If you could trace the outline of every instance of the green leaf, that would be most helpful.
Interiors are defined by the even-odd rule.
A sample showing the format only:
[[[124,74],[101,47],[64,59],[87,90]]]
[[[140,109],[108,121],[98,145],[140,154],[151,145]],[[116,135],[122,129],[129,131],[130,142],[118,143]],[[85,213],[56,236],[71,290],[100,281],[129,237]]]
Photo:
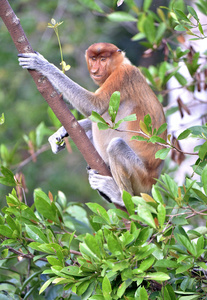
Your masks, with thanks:
[[[145,12],[150,8],[152,1],[153,0],[145,0],[143,4],[143,9]]]
[[[94,10],[100,13],[103,13],[103,11],[99,5],[97,4],[96,3],[94,0],[78,0],[79,2],[91,10]]]
[[[133,200],[132,202],[132,197],[128,192],[124,191],[123,192],[123,196],[122,194],[123,201],[127,210],[130,215],[134,214],[135,210]]]
[[[46,257],[48,261],[51,265],[55,266],[59,265],[58,266],[64,267],[65,266],[61,264],[63,263],[57,259],[53,256],[48,256]]]
[[[146,138],[142,136],[132,136],[131,140],[145,141],[148,141],[149,139],[150,138]]]
[[[48,241],[46,237],[42,231],[37,227],[33,225],[27,225],[26,223],[25,227],[26,233],[27,231],[28,236],[36,242],[43,243],[48,243]]]
[[[166,129],[167,131],[167,123],[162,124],[160,127],[159,127],[157,131],[157,135],[159,135],[165,131]]]
[[[127,279],[126,281],[122,282],[118,289],[117,294],[117,295],[120,299],[124,294],[127,288],[131,285],[132,281],[131,279]]]
[[[6,221],[9,226],[13,231],[16,230],[17,230],[17,226],[13,218],[9,215],[6,217]]]
[[[40,147],[42,145],[43,139],[45,135],[48,136],[52,134],[52,131],[47,127],[46,126],[44,123],[45,122],[41,122],[37,127],[35,133],[36,131],[36,143],[37,147]]]
[[[137,33],[137,34],[133,36],[131,40],[134,41],[138,41],[145,38],[145,34],[141,32]]]
[[[148,140],[153,143],[157,143],[166,144],[166,141],[160,137],[157,136],[153,136]]]
[[[166,274],[162,272],[156,272],[154,273],[147,273],[147,275],[145,275],[145,278],[150,280],[154,280],[159,282],[166,281],[170,279],[169,275]]]
[[[153,218],[151,213],[148,208],[143,206],[139,204],[138,207],[137,212],[137,216],[139,219],[140,220],[145,224],[149,225],[151,227],[156,228],[156,226]]]
[[[183,86],[184,86],[188,83],[186,78],[178,72],[175,74],[174,75],[175,77],[179,83]]]
[[[0,184],[2,184],[8,186],[16,186],[17,184],[14,178],[14,174],[7,168],[3,166],[1,166],[1,172],[4,176],[5,177],[1,176],[0,177]]]
[[[0,117],[0,125],[2,125],[5,121],[4,113],[2,113],[2,115]]]
[[[84,293],[87,289],[91,282],[88,280],[86,280],[79,284],[76,291],[77,295],[78,295],[80,296],[84,294]],[[81,298],[83,299],[82,296]]]
[[[200,299],[200,295],[196,294],[197,295],[193,295],[183,296],[178,299],[180,300],[193,300]],[[192,293],[193,292],[189,293],[192,294]]]
[[[122,258],[123,256],[123,250],[119,242],[115,236],[111,234],[108,238],[107,241],[108,247],[110,252],[115,255],[118,256],[120,256],[120,254]]]
[[[202,35],[204,35],[204,32],[201,24],[200,23],[199,21],[198,26],[199,30]]]
[[[162,23],[160,23],[157,29],[156,34],[155,40],[157,44],[161,42],[164,36],[166,29],[166,24],[164,23],[165,21]]]
[[[201,145],[199,149],[199,157],[202,161],[204,159],[207,153],[207,141],[205,142],[203,142],[205,143]]]
[[[97,125],[99,129],[100,130],[104,130],[109,129],[109,125],[108,124],[100,123],[101,122],[97,123]]]
[[[206,205],[207,203],[207,196],[202,193],[203,192],[197,189],[193,188],[192,187],[192,191],[199,197],[196,197],[200,200],[202,200]]]
[[[177,226],[174,231],[175,240],[180,244],[186,248],[186,250],[194,256],[196,256],[196,250],[194,246],[191,242],[188,236],[185,231],[181,226]]]
[[[53,124],[55,128],[57,128],[61,127],[61,123],[58,118],[57,118],[55,114],[49,106],[48,107],[47,112],[49,117],[52,122],[52,124]]]
[[[158,203],[162,203],[163,205],[163,201],[162,196],[158,188],[154,185],[153,184],[152,191],[152,196],[154,200]]]
[[[144,123],[146,126],[148,131],[151,133],[151,129],[152,121],[151,116],[148,114],[144,116]]]
[[[149,257],[143,261],[141,263],[138,269],[144,271],[148,270],[153,264],[155,260],[156,259],[152,256],[150,257]]]
[[[165,149],[161,149],[156,152],[155,157],[157,160],[158,158],[164,160],[167,156],[171,149],[172,148],[163,148]]]
[[[178,274],[183,273],[192,268],[193,268],[194,264],[188,264],[190,263],[183,265],[177,268],[176,270],[176,274]]]
[[[138,288],[135,294],[136,299],[143,300],[148,300],[148,295],[146,290],[143,285],[141,288],[141,286],[139,287]]]
[[[137,22],[137,19],[135,17],[128,13],[121,11],[117,11],[119,12],[114,12],[108,15],[107,17],[110,21],[117,22]]]
[[[113,129],[117,129],[121,123],[128,121],[136,121],[137,119],[137,118],[136,114],[132,114],[128,116],[127,116],[122,119],[121,119],[117,122],[113,128]]]
[[[158,206],[157,211],[158,209],[158,216],[157,214],[159,224],[160,224],[161,229],[162,228],[164,224],[166,215],[166,210],[163,204],[160,203]]]
[[[35,197],[34,201],[37,211],[45,217],[46,219],[51,220],[55,222],[57,222],[58,219],[56,215],[56,208],[54,204],[49,202],[51,201],[50,200],[48,196],[40,190],[35,190]]]
[[[164,297],[165,300],[176,300],[176,296],[172,286],[169,284],[168,284],[162,288],[162,293]],[[164,287],[164,292],[163,290]]]
[[[1,235],[9,238],[13,238],[13,230],[11,230],[8,226],[4,225],[0,225],[0,233]]]
[[[189,129],[184,130],[182,133],[179,134],[179,135],[177,139],[177,140],[181,140],[186,138],[191,134],[191,130]]]
[[[110,223],[110,219],[106,211],[103,207],[96,203],[88,203],[86,204],[89,208],[89,209],[99,216],[103,218],[109,225]]]
[[[178,265],[179,264],[175,261],[168,259],[163,259],[156,261],[156,262],[154,266],[156,267],[171,268],[176,268]]]
[[[86,234],[86,236],[84,240],[86,244],[89,248],[97,257],[101,258],[100,249],[100,248],[97,242],[97,239],[93,236],[89,234]]]
[[[143,72],[145,76],[150,82],[155,88],[156,86],[156,84],[154,80],[153,76],[147,68],[143,67],[141,69]]]
[[[179,24],[180,25],[176,25],[174,28],[174,30],[179,31],[186,31],[186,29],[183,25]]]
[[[146,36],[146,37],[151,44],[154,44],[155,40],[156,32],[154,22],[152,18],[148,16],[145,20],[143,26],[144,32]]]
[[[42,286],[40,289],[39,294],[40,294],[45,291],[45,290],[52,282],[55,278],[56,278],[58,277],[53,277],[49,279],[48,279]]]
[[[189,12],[196,20],[197,21],[199,22],[199,19],[197,14],[194,8],[190,6],[187,6],[187,8]]]
[[[188,23],[191,23],[190,20],[189,20],[184,12],[178,9],[174,9],[174,12],[178,18]]]
[[[106,275],[103,279],[102,285],[102,289],[103,295],[105,300],[110,300],[113,298],[109,295],[111,295],[112,289],[111,284],[107,276]]]
[[[117,91],[113,93],[110,98],[108,111],[109,115],[111,118],[112,123],[114,123],[117,115],[120,103],[120,92]]]
[[[90,117],[89,118],[92,122],[99,123],[99,122],[104,124],[108,126],[107,122],[99,115],[101,114],[96,113],[98,112],[92,111],[92,113]]]
[[[204,190],[206,195],[207,195],[207,165],[206,165],[203,170],[202,173],[201,177],[203,185]]]

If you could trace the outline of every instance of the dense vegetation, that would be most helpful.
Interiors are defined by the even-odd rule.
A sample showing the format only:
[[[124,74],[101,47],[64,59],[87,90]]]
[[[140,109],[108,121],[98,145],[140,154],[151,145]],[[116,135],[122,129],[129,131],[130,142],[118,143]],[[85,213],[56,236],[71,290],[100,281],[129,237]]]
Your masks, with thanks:
[[[207,196],[207,169],[206,165],[207,143],[206,109],[207,67],[207,51],[194,45],[206,39],[205,28],[202,17],[207,15],[207,5],[205,0],[197,0],[194,6],[181,0],[159,3],[149,0],[144,0],[142,6],[135,0],[116,1],[106,0],[101,2],[89,0],[68,1],[18,1],[11,4],[34,48],[45,55],[49,60],[59,64],[59,53],[57,40],[52,30],[46,28],[51,18],[63,23],[59,28],[64,58],[72,67],[68,74],[76,81],[89,89],[93,89],[84,67],[84,51],[92,42],[103,41],[111,42],[126,50],[127,54],[134,64],[142,64],[142,70],[158,97],[165,107],[166,116],[171,116],[171,126],[176,128],[178,116],[173,120],[174,113],[179,112],[184,119],[189,112],[193,115],[196,107],[201,107],[197,124],[183,126],[179,132],[168,132],[168,140],[166,144],[159,136],[165,127],[155,129],[151,127],[150,116],[146,116],[141,126],[147,142],[162,143],[164,147],[156,156],[166,161],[163,173],[152,191],[152,196],[143,194],[139,197],[132,197],[125,192],[123,197],[128,213],[115,209],[113,205],[103,204],[97,194],[88,188],[86,174],[82,175],[85,165],[72,143],[73,154],[66,152],[54,157],[47,144],[47,138],[60,124],[41,98],[27,73],[18,68],[15,49],[4,25],[0,23],[1,58],[0,75],[1,80],[0,99],[1,107],[0,130],[1,134],[0,157],[1,168],[0,187],[1,206],[0,223],[0,236],[1,240],[0,255],[0,300],[9,299],[87,299],[95,300],[126,299],[177,299],[186,300],[207,298],[206,276],[207,248],[206,236]],[[194,156],[194,161],[189,172],[180,186],[174,179],[176,169],[180,170],[184,159]],[[169,103],[169,97],[173,89],[169,82],[174,78],[179,84],[179,96]],[[197,144],[193,149],[181,150],[180,142],[184,149],[190,137]],[[188,93],[187,99],[182,98],[184,91]],[[183,74],[181,66],[186,66]],[[97,115],[95,121],[101,122]],[[74,112],[79,119],[79,113]]]

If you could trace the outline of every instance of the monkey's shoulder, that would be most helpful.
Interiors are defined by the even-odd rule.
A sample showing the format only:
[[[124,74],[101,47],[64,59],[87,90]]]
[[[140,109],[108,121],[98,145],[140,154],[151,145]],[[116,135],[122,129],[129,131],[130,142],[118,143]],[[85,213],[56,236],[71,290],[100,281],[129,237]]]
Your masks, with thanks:
[[[122,80],[124,81],[128,81],[130,83],[131,81],[139,83],[146,83],[146,80],[139,68],[133,65],[127,64],[122,65],[124,66],[120,66],[120,70],[116,70],[121,73],[122,73],[123,77]]]

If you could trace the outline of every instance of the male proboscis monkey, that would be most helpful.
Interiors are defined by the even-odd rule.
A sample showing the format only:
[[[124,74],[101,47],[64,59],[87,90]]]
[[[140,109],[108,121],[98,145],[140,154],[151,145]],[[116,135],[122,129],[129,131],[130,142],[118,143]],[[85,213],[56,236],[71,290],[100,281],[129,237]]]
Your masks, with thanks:
[[[90,119],[85,119],[80,122],[98,152],[110,169],[113,177],[103,176],[97,173],[96,170],[89,169],[89,181],[92,188],[97,190],[112,202],[123,206],[122,193],[124,189],[132,195],[140,195],[140,193],[149,193],[155,181],[159,176],[162,168],[162,161],[154,158],[156,151],[160,149],[160,146],[142,141],[130,140],[134,132],[140,130],[139,122],[148,114],[151,116],[153,128],[159,128],[165,121],[163,110],[161,105],[138,68],[132,65],[129,60],[125,57],[125,53],[112,44],[106,43],[97,43],[90,46],[86,51],[85,57],[90,75],[93,80],[100,87],[93,93],[88,91],[73,81],[62,72],[55,66],[47,61],[43,56],[38,53],[25,53],[19,55],[19,63],[23,68],[34,69],[46,76],[53,86],[62,93],[65,101],[69,102],[80,112],[87,117],[91,116],[92,111],[96,111],[108,122],[110,119],[108,112],[109,101],[113,92],[119,91],[121,95],[120,104],[116,120],[117,121],[131,114],[136,114],[138,121],[125,122],[120,125],[121,132],[109,129],[101,131],[98,128],[96,123],[91,123]],[[59,145],[56,143],[68,135],[63,126],[49,138],[53,153],[56,153],[63,149],[64,145]],[[162,138],[166,139],[166,132],[161,135]]]

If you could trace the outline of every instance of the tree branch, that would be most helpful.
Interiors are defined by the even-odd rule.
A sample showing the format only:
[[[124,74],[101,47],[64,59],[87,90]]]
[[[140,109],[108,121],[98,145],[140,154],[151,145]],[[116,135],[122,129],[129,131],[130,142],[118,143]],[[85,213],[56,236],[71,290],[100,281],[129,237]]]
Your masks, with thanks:
[[[49,105],[76,145],[79,150],[82,154],[85,160],[91,168],[97,170],[101,175],[112,176],[108,168],[88,138],[84,130],[79,124],[68,108],[61,95],[56,91],[48,80],[35,70],[28,70],[30,74],[35,82],[37,88]],[[34,52],[24,32],[19,20],[15,14],[7,0],[0,0],[0,16],[7,28],[19,53]],[[115,205],[121,209],[123,207]]]
[[[86,135],[84,130],[78,123],[68,108],[61,95],[56,91],[48,80],[39,73],[33,70],[29,70],[30,75],[32,76],[36,84],[37,88],[54,112],[80,151],[91,168],[95,169],[103,175],[110,175],[109,169],[105,164],[91,143]],[[20,21],[14,13],[12,9],[7,0],[0,0],[0,16],[5,24],[8,30],[19,53],[34,52],[20,24]]]

